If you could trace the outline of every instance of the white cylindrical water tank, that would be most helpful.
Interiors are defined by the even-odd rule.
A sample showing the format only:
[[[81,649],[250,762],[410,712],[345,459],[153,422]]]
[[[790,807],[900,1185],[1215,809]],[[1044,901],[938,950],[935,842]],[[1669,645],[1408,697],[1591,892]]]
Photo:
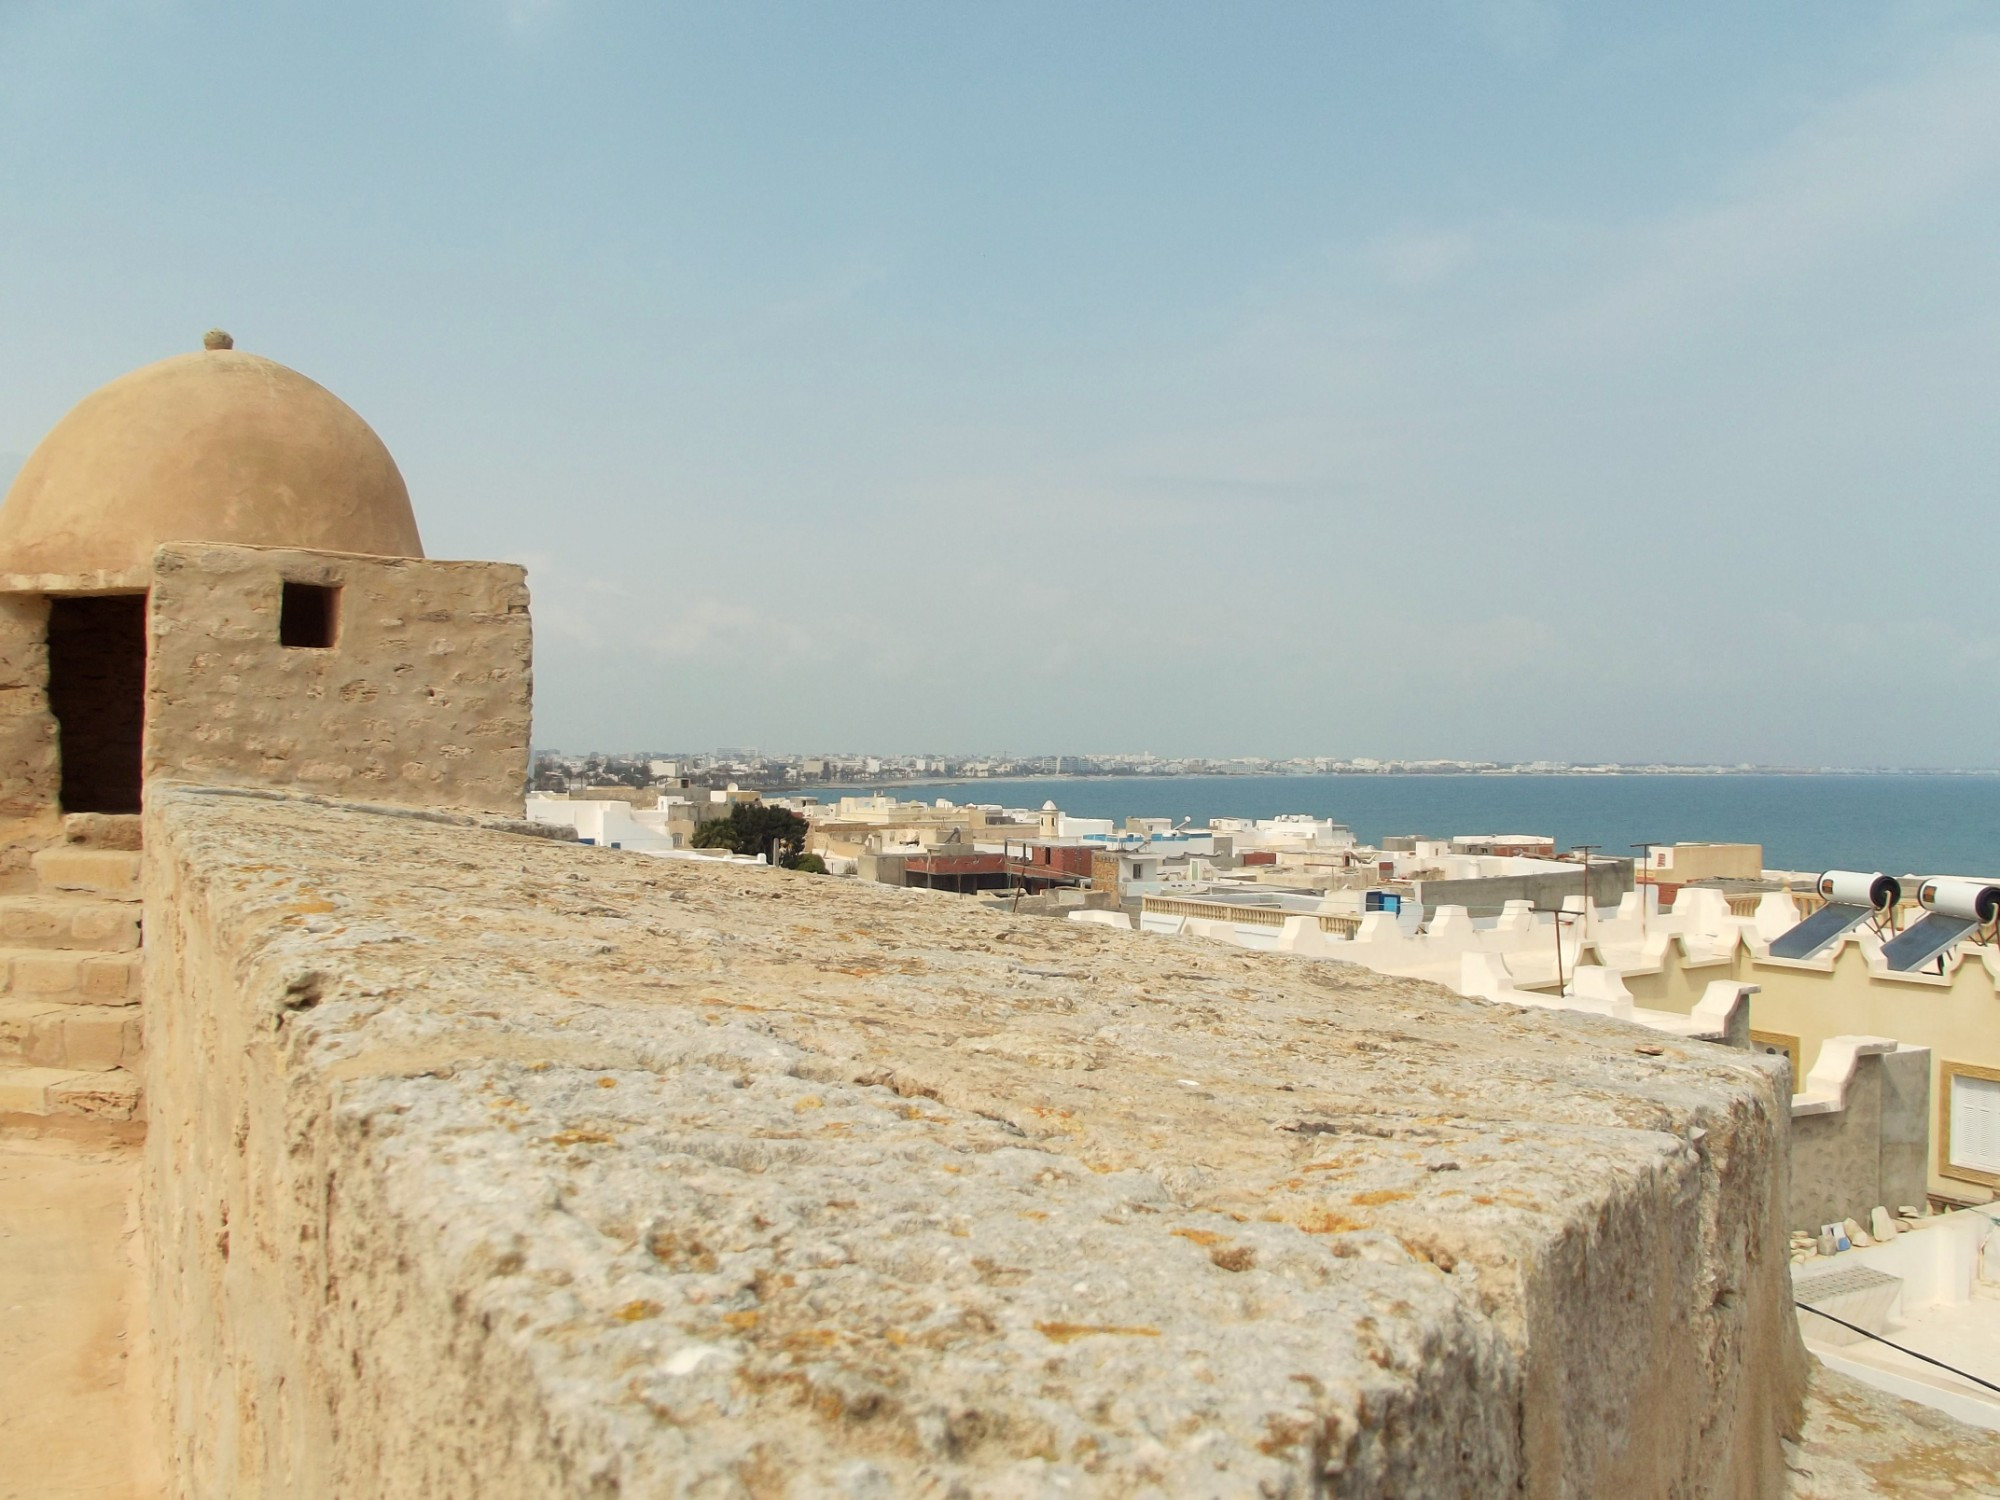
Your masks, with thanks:
[[[1959,877],[1929,877],[1922,882],[1918,894],[1920,903],[1928,911],[1985,924],[1993,922],[2000,913],[2000,887],[1978,880]]]
[[[1878,911],[1887,911],[1901,899],[1901,888],[1896,880],[1882,873],[1828,870],[1817,881],[1817,892],[1829,903],[1866,907]]]

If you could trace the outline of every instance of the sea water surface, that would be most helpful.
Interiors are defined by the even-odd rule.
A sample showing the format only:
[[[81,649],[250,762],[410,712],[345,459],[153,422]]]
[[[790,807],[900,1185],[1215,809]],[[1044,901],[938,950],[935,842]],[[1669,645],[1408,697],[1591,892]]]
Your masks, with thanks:
[[[1747,774],[1718,775],[1416,775],[1087,777],[930,783],[891,788],[816,788],[821,798],[880,792],[903,798],[1039,807],[1049,799],[1073,816],[1098,818],[1165,817],[1202,824],[1214,816],[1266,818],[1283,813],[1305,813],[1346,823],[1366,843],[1394,834],[1527,833],[1553,836],[1563,848],[1594,843],[1604,854],[1627,855],[1640,841],[1741,841],[1762,843],[1767,867],[1804,870],[1847,868],[1905,874],[1958,874],[2000,878],[2000,775]]]

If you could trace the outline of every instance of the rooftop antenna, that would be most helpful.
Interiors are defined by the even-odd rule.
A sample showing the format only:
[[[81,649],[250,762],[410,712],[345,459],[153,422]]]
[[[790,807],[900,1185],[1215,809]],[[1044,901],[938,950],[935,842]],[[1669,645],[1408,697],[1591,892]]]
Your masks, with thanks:
[[[1664,846],[1661,841],[1643,841],[1629,845],[1633,849],[1642,851],[1644,856],[1643,871],[1649,875],[1651,867],[1651,854],[1654,848]],[[1647,903],[1643,889],[1639,889],[1641,900],[1640,909],[1642,942],[1647,932]],[[1635,887],[1652,886],[1657,884],[1649,879],[1640,880],[1635,878]]]
[[[1557,966],[1556,970],[1557,994],[1560,998],[1564,990],[1563,967],[1563,957],[1561,937],[1562,903],[1559,893],[1556,898],[1557,903],[1552,914],[1552,925],[1554,930]]]
[[[1582,844],[1575,847],[1575,852],[1581,853],[1583,861],[1582,889],[1583,929],[1582,940],[1587,940],[1589,935],[1589,918],[1592,906],[1592,899],[1589,881],[1591,866],[1591,856],[1600,846],[1593,844]],[[1581,942],[1578,950],[1580,958]]]

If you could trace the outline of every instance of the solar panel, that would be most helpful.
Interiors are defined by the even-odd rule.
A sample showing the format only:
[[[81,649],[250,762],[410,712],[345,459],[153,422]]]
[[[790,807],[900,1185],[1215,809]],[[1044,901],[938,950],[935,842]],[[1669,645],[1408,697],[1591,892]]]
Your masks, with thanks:
[[[1828,904],[1774,940],[1769,949],[1770,956],[1783,959],[1800,960],[1812,957],[1829,946],[1844,934],[1871,916],[1871,908],[1856,905]]]
[[[1895,972],[1915,971],[1943,952],[1978,925],[1975,920],[1933,912],[1883,946],[1883,956],[1889,969]]]

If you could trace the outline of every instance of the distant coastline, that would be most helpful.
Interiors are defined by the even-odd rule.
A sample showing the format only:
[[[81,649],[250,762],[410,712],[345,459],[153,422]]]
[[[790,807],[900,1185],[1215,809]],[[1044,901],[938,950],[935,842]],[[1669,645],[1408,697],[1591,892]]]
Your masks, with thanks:
[[[819,782],[777,791],[780,796],[949,798],[958,803],[1032,807],[1053,799],[1070,816],[1123,822],[1130,817],[1164,817],[1204,824],[1213,817],[1260,818],[1302,812],[1343,822],[1366,843],[1391,835],[1529,832],[1621,854],[1646,844],[1741,840],[1764,845],[1766,867],[1793,870],[1837,868],[2000,877],[2000,775],[1990,772],[1675,771],[1661,770],[1611,772],[1437,771],[1222,774],[1115,774],[1047,773],[1009,777],[929,778],[898,783]]]
[[[1017,783],[1164,782],[1219,779],[1258,780],[1458,778],[1475,777],[1500,779],[1564,777],[1587,779],[1735,777],[1921,777],[2000,778],[2000,768],[1800,768],[1743,767],[1549,768],[1545,767],[1305,770],[1187,771],[1156,772],[1136,771],[1047,772],[981,776],[945,774],[829,781],[802,788],[805,793],[833,790],[855,792],[900,787],[976,784],[980,782]]]

